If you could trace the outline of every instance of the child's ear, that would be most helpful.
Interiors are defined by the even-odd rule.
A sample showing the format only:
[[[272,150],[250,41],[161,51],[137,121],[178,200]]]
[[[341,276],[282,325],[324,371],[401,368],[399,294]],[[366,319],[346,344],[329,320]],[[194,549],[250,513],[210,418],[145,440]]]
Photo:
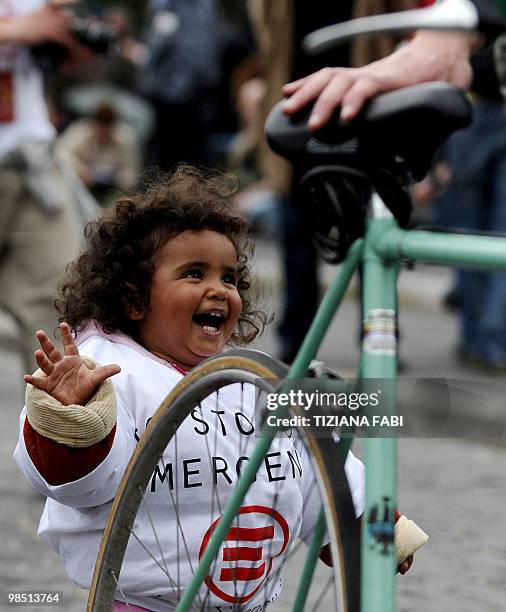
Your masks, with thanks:
[[[123,302],[126,314],[131,320],[142,320],[144,317],[144,312],[138,309],[130,303],[129,298],[133,301],[136,299],[137,289],[135,285],[131,283],[127,282],[126,284],[129,289],[134,293],[128,297],[123,298]]]
[[[141,320],[144,318],[144,312],[138,310],[130,306],[126,308],[126,313],[129,318],[136,321]]]
[[[137,321],[142,320],[144,317],[144,311],[138,309],[132,305],[124,301],[124,306],[125,312],[128,318],[132,320]]]

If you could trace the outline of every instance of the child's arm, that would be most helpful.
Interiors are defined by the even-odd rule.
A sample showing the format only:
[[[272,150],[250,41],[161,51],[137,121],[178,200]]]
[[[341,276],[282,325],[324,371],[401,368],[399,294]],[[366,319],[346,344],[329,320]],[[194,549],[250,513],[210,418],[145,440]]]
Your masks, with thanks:
[[[26,417],[23,428],[23,437],[28,454],[32,462],[38,471],[49,484],[55,486],[73,482],[85,476],[90,473],[103,462],[109,453],[113,444],[116,430],[116,424],[104,439],[91,446],[83,448],[76,448],[61,444],[41,434],[34,430]]]
[[[415,523],[407,519],[406,516],[397,511],[395,512],[395,552],[397,560],[397,571],[401,574],[405,574],[410,568],[413,563],[413,554],[429,539],[426,533]],[[329,543],[320,550],[320,558],[327,566],[332,566],[332,560]]]
[[[25,375],[25,381],[32,385],[27,388],[27,415],[23,427],[23,437],[27,451],[34,465],[47,482],[52,485],[59,485],[75,481],[92,472],[107,456],[113,444],[116,427],[116,414],[113,390],[102,383],[120,370],[119,366],[96,367],[87,360],[82,361],[67,324],[62,324],[60,328],[64,347],[64,356],[58,351],[44,332],[38,331],[37,335],[42,349],[35,352],[37,362],[41,369],[40,375]]]

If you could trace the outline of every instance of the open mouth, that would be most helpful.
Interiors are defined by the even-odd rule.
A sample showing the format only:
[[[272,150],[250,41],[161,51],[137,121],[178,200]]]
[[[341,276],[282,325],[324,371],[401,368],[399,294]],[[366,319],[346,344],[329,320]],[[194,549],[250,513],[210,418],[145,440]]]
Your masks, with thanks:
[[[226,319],[225,313],[214,311],[210,311],[212,312],[194,314],[193,318],[194,322],[201,326],[203,330],[208,332],[215,333],[219,332],[221,327],[224,323]]]

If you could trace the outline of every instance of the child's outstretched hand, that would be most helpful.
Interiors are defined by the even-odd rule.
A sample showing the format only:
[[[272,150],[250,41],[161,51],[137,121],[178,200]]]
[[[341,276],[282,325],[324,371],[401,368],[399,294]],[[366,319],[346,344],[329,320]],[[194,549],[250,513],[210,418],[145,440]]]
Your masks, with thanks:
[[[402,575],[406,574],[408,572],[412,565],[414,559],[412,554],[408,558],[398,565],[397,571]]]
[[[42,350],[35,351],[36,362],[45,376],[24,375],[24,381],[46,392],[59,401],[64,405],[70,405],[74,404],[85,405],[91,398],[96,388],[106,379],[120,372],[121,368],[115,364],[97,367],[96,369],[90,370],[83,361],[73,338],[68,324],[60,323],[60,329],[64,354],[59,351],[43,330],[36,331],[36,335]]]

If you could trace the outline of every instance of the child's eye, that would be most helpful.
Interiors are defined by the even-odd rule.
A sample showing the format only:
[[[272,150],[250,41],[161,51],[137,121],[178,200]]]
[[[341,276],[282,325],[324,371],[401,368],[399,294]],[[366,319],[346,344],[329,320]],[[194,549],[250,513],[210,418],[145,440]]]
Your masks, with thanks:
[[[195,278],[202,279],[203,277],[202,271],[198,269],[191,269],[187,271],[183,274],[184,279],[185,278]]]
[[[228,273],[223,276],[223,282],[226,284],[230,284],[236,286],[238,282],[237,275],[233,273]]]

